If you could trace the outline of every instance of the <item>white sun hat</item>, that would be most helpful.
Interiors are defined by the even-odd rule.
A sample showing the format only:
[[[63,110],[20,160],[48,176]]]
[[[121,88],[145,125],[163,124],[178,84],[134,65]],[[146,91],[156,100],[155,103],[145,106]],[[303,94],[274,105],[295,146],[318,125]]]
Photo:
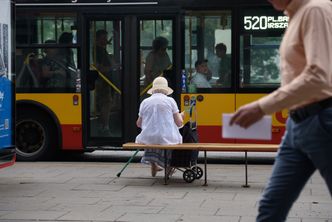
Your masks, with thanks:
[[[158,77],[154,79],[152,88],[148,90],[147,94],[154,94],[152,93],[156,90],[164,90],[166,95],[169,95],[173,93],[173,91],[169,86],[168,88],[168,83],[166,79],[163,77]]]

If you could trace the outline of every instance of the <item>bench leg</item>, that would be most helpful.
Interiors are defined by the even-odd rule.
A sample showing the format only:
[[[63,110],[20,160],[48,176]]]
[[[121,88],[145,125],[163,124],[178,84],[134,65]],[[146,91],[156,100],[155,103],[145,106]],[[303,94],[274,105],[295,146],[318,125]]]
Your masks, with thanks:
[[[249,185],[248,184],[248,164],[247,151],[245,151],[245,185],[244,185],[241,187],[248,188],[251,186]]]
[[[167,155],[167,151],[165,148],[164,153],[164,157],[165,155],[164,162],[164,167],[165,165],[164,170],[164,185],[168,185],[168,180],[167,176],[168,178],[167,171],[167,162],[168,160]]]
[[[205,149],[204,154],[204,175],[205,173],[204,178],[204,185],[202,186],[207,186],[208,185],[207,182],[207,152]]]

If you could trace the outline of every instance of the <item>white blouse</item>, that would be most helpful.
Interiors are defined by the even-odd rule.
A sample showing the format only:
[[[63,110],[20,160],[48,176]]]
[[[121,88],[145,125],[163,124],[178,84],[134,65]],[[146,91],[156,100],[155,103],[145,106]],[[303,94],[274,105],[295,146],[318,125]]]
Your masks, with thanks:
[[[142,122],[141,126],[142,130],[140,134],[136,138],[136,143],[149,144],[160,144],[164,145],[171,144],[178,144],[182,143],[182,137],[176,124],[174,120],[173,114],[180,112],[174,99],[165,95],[161,93],[155,93],[148,98],[142,101],[139,111],[138,115],[142,118]]]

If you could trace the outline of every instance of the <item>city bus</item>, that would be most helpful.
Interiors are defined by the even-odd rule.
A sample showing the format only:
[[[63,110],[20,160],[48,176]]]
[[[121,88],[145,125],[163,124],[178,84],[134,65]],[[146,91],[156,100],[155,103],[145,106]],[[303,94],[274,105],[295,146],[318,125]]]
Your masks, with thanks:
[[[1,0],[0,15],[0,169],[14,164],[16,159],[15,150],[14,138],[15,124],[15,114],[14,110],[15,98],[14,75],[14,68],[13,70],[14,62],[13,45],[14,43],[13,38],[12,31],[14,27],[13,23],[14,19],[14,3],[9,0]]]
[[[139,131],[136,125],[139,104],[144,99],[154,77],[165,76],[174,90],[172,95],[181,109],[187,111],[195,105],[197,115],[192,117],[197,125],[200,142],[233,143],[279,143],[284,130],[287,113],[283,111],[272,115],[272,140],[268,141],[229,139],[222,138],[222,113],[233,113],[239,106],[259,98],[276,89],[280,84],[278,50],[282,36],[288,24],[288,17],[274,10],[266,0],[236,0],[230,1],[220,0],[77,0],[16,0],[16,99],[17,113],[16,130],[17,158],[21,160],[35,160],[51,158],[59,151],[70,151],[85,152],[110,149],[121,147],[123,143],[134,140]],[[200,87],[193,80],[198,73],[196,66],[202,61],[206,62],[208,86]],[[220,54],[216,49],[222,49]]]

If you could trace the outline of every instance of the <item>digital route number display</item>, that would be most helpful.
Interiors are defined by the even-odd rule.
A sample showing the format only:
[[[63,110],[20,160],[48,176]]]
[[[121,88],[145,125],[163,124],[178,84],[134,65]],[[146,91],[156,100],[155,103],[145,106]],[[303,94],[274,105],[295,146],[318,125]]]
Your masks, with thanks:
[[[243,24],[244,30],[250,31],[253,30],[265,30],[282,29],[286,29],[288,26],[288,22],[289,18],[286,16],[244,16],[243,19]]]

